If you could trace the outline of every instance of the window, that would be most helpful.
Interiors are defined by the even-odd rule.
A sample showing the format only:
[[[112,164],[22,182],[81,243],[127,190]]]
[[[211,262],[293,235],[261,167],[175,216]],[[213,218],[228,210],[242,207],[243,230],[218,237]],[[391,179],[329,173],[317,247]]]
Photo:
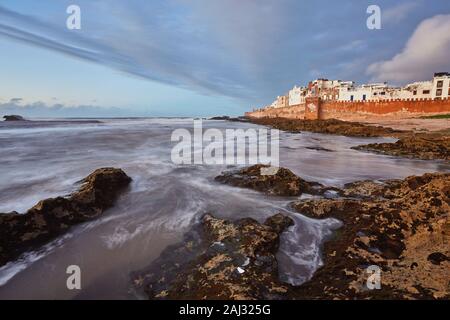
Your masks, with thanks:
[[[430,94],[430,90],[423,90],[423,94]]]
[[[375,96],[379,93],[376,92],[372,94],[374,95]]]
[[[441,80],[437,82],[437,88],[442,88],[443,86],[443,80]]]
[[[352,94],[350,97],[350,101],[354,101],[354,96]]]
[[[450,88],[449,86],[448,93],[449,98],[450,96]]]
[[[380,95],[385,95],[386,93],[385,92],[381,92]]]
[[[437,89],[436,92],[436,96],[442,96],[442,89]]]
[[[417,95],[417,90],[414,90],[413,93],[413,95]]]
[[[363,101],[367,100],[366,99],[366,95],[364,94],[362,98]]]

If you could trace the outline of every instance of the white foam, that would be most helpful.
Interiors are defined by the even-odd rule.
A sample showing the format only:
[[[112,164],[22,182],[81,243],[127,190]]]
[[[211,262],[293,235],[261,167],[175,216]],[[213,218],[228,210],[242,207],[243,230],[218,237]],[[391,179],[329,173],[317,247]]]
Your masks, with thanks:
[[[10,262],[0,268],[0,286],[4,285],[19,273],[26,269],[30,266],[35,262],[43,258],[52,252],[56,247],[61,247],[66,240],[72,237],[71,233],[66,235],[48,244],[43,247],[38,251],[34,251],[25,253],[19,257],[16,261]]]

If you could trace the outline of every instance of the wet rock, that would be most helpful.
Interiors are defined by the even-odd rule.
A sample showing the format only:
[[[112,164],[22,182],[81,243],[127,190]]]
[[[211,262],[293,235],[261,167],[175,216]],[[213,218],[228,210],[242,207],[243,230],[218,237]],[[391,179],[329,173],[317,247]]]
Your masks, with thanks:
[[[264,174],[264,170],[271,167],[267,165],[255,165],[236,171],[225,172],[215,178],[216,181],[238,187],[247,188],[273,195],[284,196],[298,196],[304,193],[316,194],[324,192],[321,185],[319,183],[306,181],[297,176],[291,171],[285,168],[278,168],[275,174]]]
[[[183,241],[164,250],[158,259],[153,262],[146,270],[134,273],[132,277],[136,286],[144,291],[150,299],[275,299],[285,297],[290,286],[279,282],[277,264],[275,256],[278,249],[280,234],[294,223],[292,219],[281,214],[269,218],[262,224],[253,219],[247,218],[233,222],[216,218],[208,214],[202,218],[200,223],[187,233]]]
[[[364,145],[353,147],[353,149],[374,152],[399,157],[416,158],[426,160],[438,159],[445,160],[450,160],[450,136],[436,136],[436,134],[431,134],[427,135],[411,135],[400,139],[394,143],[379,143]]]
[[[22,116],[18,115],[5,115],[4,117],[3,115],[4,121],[25,121],[25,120]]]
[[[352,198],[300,200],[293,203],[292,207],[302,214],[315,218],[325,218],[334,217],[343,221],[343,227],[337,231],[333,238],[325,243],[323,248],[324,266],[317,271],[311,280],[293,291],[296,298],[335,299],[367,298],[384,299],[450,299],[449,283],[450,275],[449,249],[450,235],[450,174],[443,173],[409,177],[402,180],[390,180],[373,183],[365,181],[348,184],[341,193]],[[366,268],[371,265],[378,265],[382,270],[382,290],[367,290],[365,284],[367,280]]]
[[[280,130],[291,132],[299,132],[306,131],[320,133],[340,135],[360,137],[374,137],[390,135],[401,132],[389,128],[378,126],[371,126],[356,122],[348,122],[335,119],[319,120],[304,120],[296,119],[274,118],[261,118],[259,119],[251,118],[251,122],[262,125],[267,125]]]
[[[23,252],[39,247],[66,231],[70,226],[90,220],[102,214],[104,210],[112,206],[122,190],[129,185],[131,179],[121,169],[109,168],[103,168],[97,170],[81,181],[82,185],[79,190],[68,197],[57,197],[43,200],[23,214],[13,213],[0,214],[0,266],[16,258]]]

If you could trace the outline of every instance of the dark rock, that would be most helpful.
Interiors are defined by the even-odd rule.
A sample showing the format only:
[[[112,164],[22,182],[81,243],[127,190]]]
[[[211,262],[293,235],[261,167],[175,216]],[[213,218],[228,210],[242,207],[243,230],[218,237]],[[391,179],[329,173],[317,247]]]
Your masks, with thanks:
[[[312,146],[310,147],[305,147],[306,149],[320,151],[329,152],[333,152],[333,150],[325,148],[318,146]]]
[[[443,262],[446,261],[450,261],[450,257],[449,259],[447,256],[440,252],[435,252],[431,254],[427,257],[427,260],[431,262],[431,263],[435,265],[439,265]]]
[[[276,255],[278,248],[280,234],[293,223],[292,219],[283,215],[279,214],[267,219],[264,224],[259,224],[256,220],[248,218],[239,220],[235,222],[219,219],[207,214],[201,219],[201,224],[196,226],[186,235],[182,243],[168,247],[152,265],[144,271],[135,273],[132,277],[136,286],[144,290],[150,299],[275,299],[284,297],[289,289],[288,285],[279,282]],[[219,245],[221,250],[216,250]]]
[[[249,119],[245,117],[239,117],[221,116],[215,116],[217,117],[212,117],[208,119],[211,120],[224,120],[234,122],[249,122]]]
[[[25,121],[25,120],[22,116],[18,115],[6,115],[3,117],[5,121]]]
[[[334,119],[320,120],[306,120],[296,119],[274,118],[261,118],[259,119],[251,118],[250,121],[257,124],[270,126],[277,129],[296,133],[304,131],[348,136],[365,137],[374,137],[390,135],[401,132],[392,129],[379,126],[371,126],[356,122],[351,122]]]
[[[255,165],[236,171],[225,172],[215,178],[216,181],[234,186],[251,189],[274,195],[283,196],[298,196],[304,193],[316,194],[322,192],[321,189],[322,186],[318,183],[306,181],[297,176],[288,169],[282,168],[275,169],[276,174],[264,174],[264,170],[271,168],[267,165]]]
[[[208,120],[228,120],[231,118],[228,116],[214,116],[216,117],[212,117]]]
[[[400,139],[394,143],[379,143],[357,146],[351,148],[357,150],[374,152],[392,156],[412,158],[416,158],[426,160],[439,159],[446,160],[450,160],[450,136],[439,136],[435,134],[429,134],[427,135],[411,135]]]
[[[130,183],[131,179],[121,169],[109,168],[102,168],[95,171],[83,180],[80,189],[68,197],[57,197],[43,200],[23,214],[14,213],[0,214],[0,266],[16,258],[25,251],[39,247],[66,231],[70,226],[90,220],[102,214],[104,210],[112,206],[121,191]]]

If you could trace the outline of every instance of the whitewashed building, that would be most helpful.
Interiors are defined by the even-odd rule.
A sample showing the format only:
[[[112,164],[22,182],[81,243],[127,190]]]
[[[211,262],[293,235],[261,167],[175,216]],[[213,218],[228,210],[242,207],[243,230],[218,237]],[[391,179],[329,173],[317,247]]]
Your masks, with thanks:
[[[264,108],[279,108],[298,105],[305,104],[308,97],[318,97],[325,101],[340,101],[345,102],[368,101],[399,100],[430,99],[445,99],[450,98],[450,73],[446,72],[435,73],[433,79],[429,81],[422,81],[411,83],[403,87],[390,87],[386,82],[367,84],[356,86],[354,81],[345,81],[337,80],[319,79],[309,82],[307,87],[294,86],[285,96],[278,96],[276,100],[269,106]]]
[[[432,93],[433,81],[422,81],[420,82],[416,82],[409,84],[402,88],[399,88],[393,92],[392,99],[427,99],[432,98]]]
[[[388,89],[389,89],[386,83],[381,83],[369,84],[358,86],[354,86],[354,82],[350,85],[346,85],[339,88],[339,97],[338,101],[352,102],[353,101],[365,101],[380,100],[388,98],[389,94]]]
[[[288,95],[289,99],[288,104],[290,106],[302,104],[306,103],[305,102],[307,92],[307,88],[294,86],[294,88],[289,91]]]
[[[435,99],[449,98],[450,96],[450,73],[446,72],[443,72],[439,73],[435,73],[433,80],[432,91],[432,98]]]
[[[272,108],[279,108],[286,107],[288,106],[288,102],[289,100],[288,96],[278,96],[277,98],[271,105]]]

